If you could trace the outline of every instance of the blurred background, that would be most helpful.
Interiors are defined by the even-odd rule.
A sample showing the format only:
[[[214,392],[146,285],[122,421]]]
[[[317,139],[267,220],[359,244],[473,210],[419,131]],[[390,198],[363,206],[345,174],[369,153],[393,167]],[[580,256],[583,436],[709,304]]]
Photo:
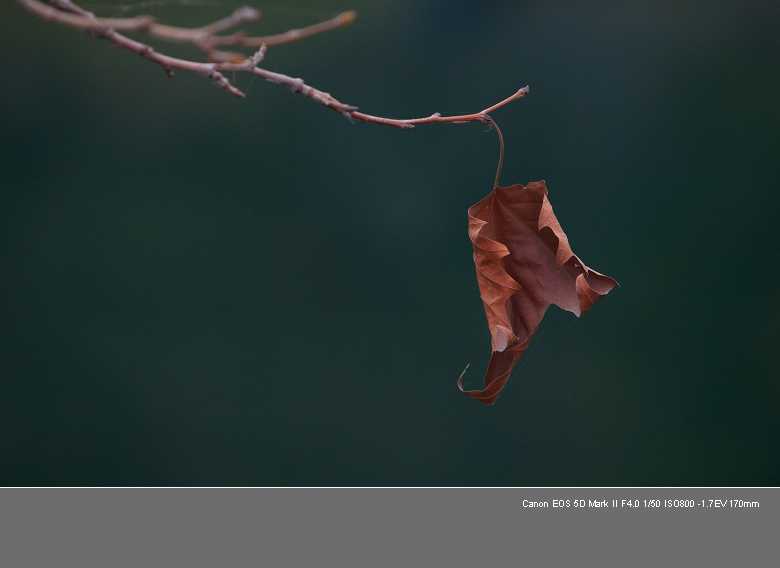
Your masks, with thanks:
[[[277,33],[357,9],[355,24],[292,44],[269,48],[263,67],[299,78],[370,114],[401,118],[478,112],[530,84],[530,95],[492,113],[507,141],[502,185],[546,179],[552,205],[576,252],[588,265],[621,283],[580,320],[553,306],[494,407],[485,407],[459,392],[455,382],[467,363],[466,386],[478,389],[490,356],[490,338],[475,276],[465,211],[491,191],[498,154],[497,136],[482,124],[426,125],[407,131],[349,120],[283,87],[236,75],[248,98],[237,100],[201,77],[179,70],[170,80],[152,63],[71,29],[36,18],[9,1],[0,4],[0,339],[0,485],[673,485],[780,485],[780,228],[780,5],[776,2],[565,2],[300,0],[256,4],[264,18],[242,28],[254,34]],[[124,3],[83,3],[103,17],[152,13],[163,23],[198,26],[222,18],[242,4],[224,1]],[[163,53],[202,59],[193,47],[155,42]]]

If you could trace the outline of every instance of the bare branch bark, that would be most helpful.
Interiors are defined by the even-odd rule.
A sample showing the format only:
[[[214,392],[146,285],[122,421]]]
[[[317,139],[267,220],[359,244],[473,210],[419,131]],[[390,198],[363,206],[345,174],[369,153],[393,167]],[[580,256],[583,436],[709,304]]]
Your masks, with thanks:
[[[356,16],[354,11],[345,12],[329,20],[303,28],[290,30],[281,34],[262,37],[247,37],[242,31],[226,37],[215,34],[240,24],[257,20],[261,16],[257,10],[247,7],[240,8],[228,17],[198,28],[184,28],[157,23],[152,16],[140,16],[132,18],[99,18],[68,0],[13,0],[26,10],[42,18],[82,30],[96,37],[109,40],[118,48],[125,49],[156,63],[170,77],[174,68],[200,73],[235,96],[244,97],[244,93],[234,86],[221,72],[234,71],[252,73],[270,82],[285,86],[350,119],[410,129],[419,124],[480,122],[495,125],[488,113],[527,94],[530,87],[524,87],[511,96],[477,113],[444,117],[437,113],[424,118],[410,119],[391,119],[358,112],[358,107],[342,103],[328,93],[307,85],[303,80],[259,67],[268,46],[290,42],[352,23]],[[209,64],[171,57],[158,52],[148,45],[121,35],[117,30],[144,33],[162,39],[191,43],[199,47],[213,60]],[[218,51],[216,46],[260,47],[251,57],[241,54]]]

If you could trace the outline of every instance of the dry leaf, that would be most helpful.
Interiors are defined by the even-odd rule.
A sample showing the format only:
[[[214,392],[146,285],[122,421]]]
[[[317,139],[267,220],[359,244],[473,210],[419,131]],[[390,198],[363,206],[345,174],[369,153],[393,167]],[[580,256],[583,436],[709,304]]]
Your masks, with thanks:
[[[539,181],[523,186],[497,187],[484,199],[469,209],[469,235],[473,243],[478,283],[492,338],[492,354],[482,391],[463,391],[461,374],[458,384],[459,389],[482,403],[493,404],[509,377],[511,371],[526,348],[549,305],[554,304],[579,316],[617,284],[615,280],[590,269],[573,253],[548,200],[545,181]]]

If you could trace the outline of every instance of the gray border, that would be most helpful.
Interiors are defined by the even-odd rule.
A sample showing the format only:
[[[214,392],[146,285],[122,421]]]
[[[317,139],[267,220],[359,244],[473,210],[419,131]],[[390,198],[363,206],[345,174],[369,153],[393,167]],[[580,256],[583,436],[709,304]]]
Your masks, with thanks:
[[[774,565],[779,555],[776,546],[780,492],[777,488],[193,488],[52,488],[46,489],[0,488],[0,556],[3,566],[335,566],[490,566],[494,565],[565,566],[586,561],[600,566],[719,565]],[[548,504],[541,507],[529,506],[532,502]],[[660,507],[651,506],[650,500],[658,500]]]

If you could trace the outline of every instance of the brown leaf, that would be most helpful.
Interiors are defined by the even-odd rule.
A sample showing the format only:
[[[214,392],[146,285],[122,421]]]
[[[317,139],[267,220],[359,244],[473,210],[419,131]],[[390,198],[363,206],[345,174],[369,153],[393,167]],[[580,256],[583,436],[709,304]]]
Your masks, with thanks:
[[[482,403],[493,404],[508,379],[512,369],[522,355],[549,305],[554,304],[579,316],[617,284],[615,280],[590,269],[574,254],[547,198],[547,189],[544,180],[523,186],[497,187],[484,199],[469,209],[469,235],[473,243],[478,284],[485,309],[492,338],[492,354],[482,391],[463,391],[462,376],[457,380],[459,389]]]

